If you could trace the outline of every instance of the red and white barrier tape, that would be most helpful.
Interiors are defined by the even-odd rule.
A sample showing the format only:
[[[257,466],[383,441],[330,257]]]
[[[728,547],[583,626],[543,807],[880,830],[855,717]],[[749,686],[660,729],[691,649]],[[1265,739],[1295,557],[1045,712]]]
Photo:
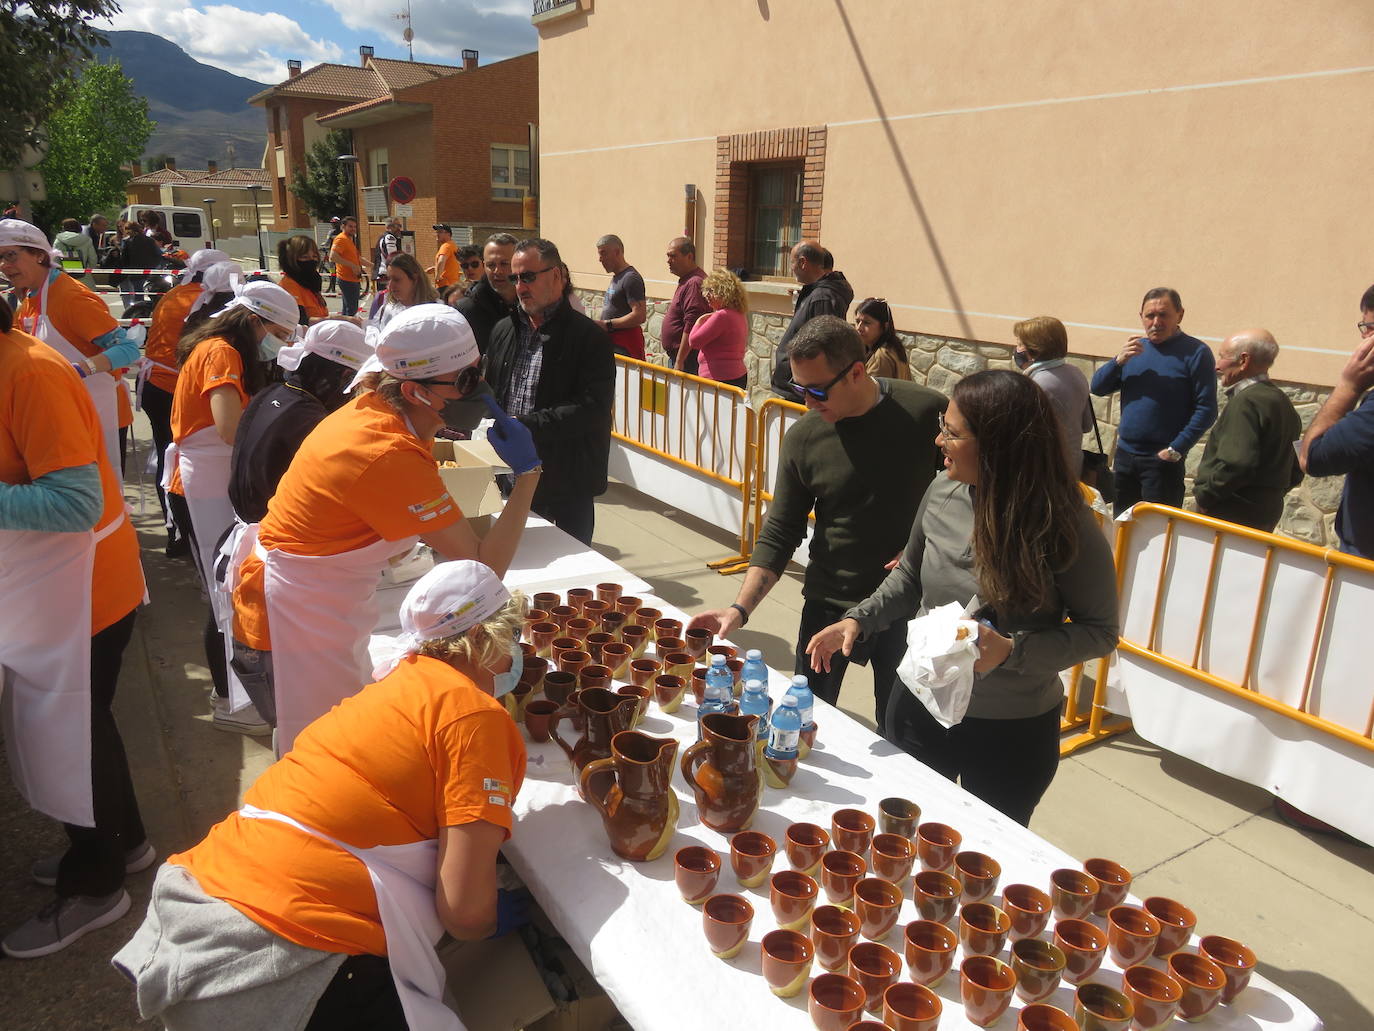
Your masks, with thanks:
[[[96,274],[119,275],[169,275],[178,276],[185,270],[181,269],[118,269],[96,268],[83,268],[79,269],[61,269],[71,275]],[[246,276],[265,274],[280,274],[264,269],[256,269],[250,270],[244,269],[241,273]]]

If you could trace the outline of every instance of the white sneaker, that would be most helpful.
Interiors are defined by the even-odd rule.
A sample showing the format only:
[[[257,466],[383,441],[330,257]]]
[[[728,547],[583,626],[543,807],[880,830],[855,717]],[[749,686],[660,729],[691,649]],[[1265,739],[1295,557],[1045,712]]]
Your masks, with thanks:
[[[212,725],[218,730],[258,737],[271,735],[273,730],[270,724],[261,718],[255,707],[251,704],[235,712],[229,712],[229,699],[212,696]]]

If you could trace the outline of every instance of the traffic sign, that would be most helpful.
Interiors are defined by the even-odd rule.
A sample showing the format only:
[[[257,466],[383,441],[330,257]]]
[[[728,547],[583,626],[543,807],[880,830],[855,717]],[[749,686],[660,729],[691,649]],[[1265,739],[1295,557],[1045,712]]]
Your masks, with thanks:
[[[398,176],[391,179],[389,185],[389,191],[393,200],[399,204],[410,204],[415,198],[417,194],[416,186],[411,178],[404,176]]]

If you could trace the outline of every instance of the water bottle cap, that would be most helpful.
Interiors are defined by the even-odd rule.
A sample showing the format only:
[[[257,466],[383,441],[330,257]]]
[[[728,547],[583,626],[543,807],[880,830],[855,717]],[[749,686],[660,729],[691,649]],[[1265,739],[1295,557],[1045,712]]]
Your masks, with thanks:
[[[798,707],[799,701],[797,697],[793,692],[789,691],[785,695],[781,703],[782,706]]]
[[[746,653],[746,659],[752,661],[762,661],[762,654],[760,649],[749,649]]]
[[[794,687],[809,687],[809,682],[806,676],[798,674],[793,676],[791,682]]]
[[[722,654],[713,654],[711,661],[711,666],[725,666],[727,662],[726,656]]]
[[[745,682],[744,689],[747,692],[761,692],[765,690],[764,682],[756,679],[751,679]]]

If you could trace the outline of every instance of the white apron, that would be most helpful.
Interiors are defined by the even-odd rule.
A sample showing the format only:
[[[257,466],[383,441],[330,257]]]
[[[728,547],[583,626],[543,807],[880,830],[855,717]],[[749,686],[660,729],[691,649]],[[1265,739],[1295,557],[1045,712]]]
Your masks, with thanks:
[[[128,515],[122,507],[117,517],[93,532],[70,533],[0,530],[0,713],[15,785],[32,808],[62,822],[85,827],[94,827],[91,760],[90,701],[91,592],[95,545],[121,527]]]
[[[273,679],[278,719],[276,740],[278,757],[288,752],[300,730],[370,682],[372,665],[366,648],[377,621],[376,590],[382,572],[391,558],[407,553],[419,537],[395,541],[381,540],[355,550],[332,556],[296,556],[277,549],[265,550],[259,541],[253,548],[264,565],[264,592],[273,666]]]
[[[174,460],[180,472],[184,495],[190,514],[196,539],[195,560],[212,607],[217,625],[223,625],[224,619],[232,617],[232,598],[226,602],[218,588],[214,574],[214,562],[220,539],[236,518],[228,493],[231,471],[232,446],[222,440],[213,425],[197,431],[168,449],[164,473]]]
[[[246,524],[236,517],[232,528],[218,549],[214,565],[216,585],[224,602],[225,617],[219,625],[224,638],[229,685],[230,712],[238,712],[253,703],[233,669],[233,593],[239,583],[239,572],[243,561],[256,545],[258,523]]]
[[[108,373],[94,373],[81,380],[91,396],[97,412],[108,459],[113,469],[118,473],[121,468],[118,434],[118,409],[115,391],[117,381]],[[58,333],[47,313],[50,281],[45,281],[38,298],[38,313],[32,328],[22,327],[55,350],[70,362],[79,364],[88,357]]]
[[[465,1031],[457,1015],[442,1002],[446,974],[433,948],[444,931],[435,906],[438,842],[433,840],[364,849],[356,848],[309,827],[289,817],[245,804],[238,813],[242,818],[274,820],[343,849],[365,865],[374,888],[393,977],[410,1031]]]

